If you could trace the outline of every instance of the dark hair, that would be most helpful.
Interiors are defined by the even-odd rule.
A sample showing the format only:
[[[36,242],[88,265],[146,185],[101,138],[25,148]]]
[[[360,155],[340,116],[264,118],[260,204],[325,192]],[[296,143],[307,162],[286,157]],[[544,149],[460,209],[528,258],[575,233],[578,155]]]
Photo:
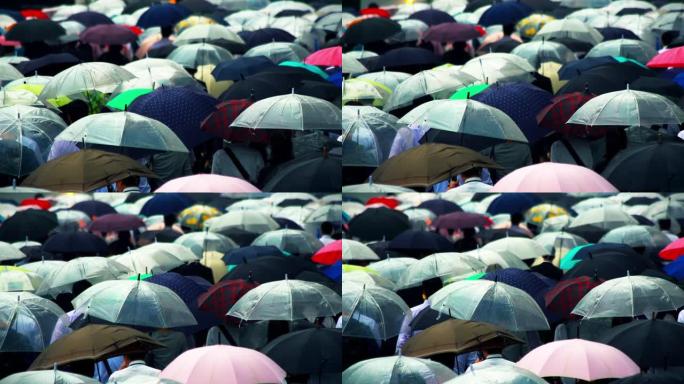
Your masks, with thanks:
[[[378,4],[374,2],[371,2],[368,6],[368,8],[379,8]]]
[[[518,226],[524,219],[522,214],[518,212],[511,214],[511,224],[515,226]]]
[[[661,36],[661,41],[663,45],[663,46],[667,47],[668,46],[679,36],[679,32],[677,31],[665,31]]]
[[[473,167],[475,168],[471,168],[460,173],[464,179],[466,178],[473,177],[480,177],[481,173],[481,168],[477,167]]]
[[[424,280],[421,285],[422,291],[428,298],[430,296],[442,288],[443,286],[442,282],[440,278],[430,278],[432,279]]]
[[[331,235],[333,232],[334,228],[332,223],[327,221],[321,223],[320,229],[322,234],[329,235]]]
[[[515,25],[513,24],[507,24],[503,25],[503,34],[506,36],[510,36],[515,30]]]
[[[121,181],[122,184],[127,187],[131,186],[132,187],[137,187],[140,183],[140,178],[139,176],[131,175],[122,180]]]
[[[161,29],[161,33],[162,37],[166,38],[173,34],[173,26],[162,26]]]
[[[145,359],[147,352],[141,351],[134,351],[132,352],[126,353],[126,355],[130,361],[139,360],[145,360]]]
[[[177,219],[176,215],[174,214],[165,214],[164,217],[164,221],[165,227],[171,227],[176,223]]]
[[[658,225],[661,230],[670,230],[671,228],[671,220],[669,219],[659,219],[658,221]]]
[[[464,238],[474,238],[476,233],[474,228],[462,228],[461,230],[464,236]]]

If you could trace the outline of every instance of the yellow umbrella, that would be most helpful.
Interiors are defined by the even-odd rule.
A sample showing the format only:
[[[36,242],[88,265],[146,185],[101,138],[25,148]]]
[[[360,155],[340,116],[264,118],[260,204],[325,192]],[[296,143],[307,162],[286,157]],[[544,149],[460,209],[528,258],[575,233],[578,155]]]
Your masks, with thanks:
[[[216,81],[216,80],[211,73],[215,67],[215,65],[202,65],[197,67],[197,70],[194,76],[196,80],[202,81],[206,85],[207,91],[211,96],[217,98],[231,86],[234,82],[231,80],[220,81]]]
[[[521,20],[520,20],[516,26],[516,28],[520,36],[524,38],[532,39],[543,26],[547,23],[551,21],[555,20],[555,18],[551,16],[542,14],[533,14]]]
[[[569,215],[568,211],[564,208],[553,204],[544,203],[531,207],[525,214],[526,222],[534,224],[538,226],[546,219],[558,216],[565,215]]]
[[[567,80],[560,80],[558,72],[562,65],[557,62],[543,62],[538,70],[538,73],[550,79],[552,85],[552,89],[554,94],[558,92],[567,82]]]
[[[346,272],[360,271],[365,272],[372,274],[378,275],[379,274],[375,271],[367,267],[363,267],[355,265],[349,264],[342,264],[342,269],[343,273]]]
[[[343,103],[351,101],[355,101],[372,100],[373,106],[382,107],[387,99],[392,94],[392,90],[384,84],[371,80],[358,78],[358,79],[345,80],[343,87]]]
[[[180,33],[184,30],[190,27],[198,25],[217,24],[215,20],[211,18],[203,16],[191,16],[182,20],[175,25],[174,30],[176,34]]]
[[[218,282],[228,271],[226,264],[222,261],[223,254],[219,252],[213,251],[207,251],[206,253],[205,251],[201,260],[201,264],[211,269],[214,281]]]

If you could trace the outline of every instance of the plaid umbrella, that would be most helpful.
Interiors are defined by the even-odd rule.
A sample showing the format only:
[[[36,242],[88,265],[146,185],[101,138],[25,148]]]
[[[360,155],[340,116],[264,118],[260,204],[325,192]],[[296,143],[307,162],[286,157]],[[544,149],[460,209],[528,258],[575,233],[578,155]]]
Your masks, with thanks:
[[[584,135],[586,131],[585,127],[581,127],[576,125],[567,125],[566,123],[577,110],[588,101],[592,99],[595,95],[582,92],[575,92],[556,96],[552,99],[552,104],[548,105],[537,114],[537,120],[540,127],[553,129],[565,134]]]
[[[222,319],[231,307],[246,293],[250,290],[256,287],[258,283],[252,282],[245,280],[239,279],[220,282],[214,285],[207,291],[198,297],[197,303],[200,310],[210,312]]]
[[[576,278],[565,280],[560,282],[545,294],[545,302],[548,309],[566,319],[573,318],[577,318],[571,312],[581,299],[593,288],[601,284],[604,280],[600,279],[596,280],[586,276],[581,276]]]
[[[201,124],[201,130],[210,134],[232,141],[266,142],[268,139],[268,135],[262,131],[237,128],[231,128],[230,126],[237,117],[246,109],[253,104],[253,100],[243,99],[229,100],[221,103],[216,106],[216,110],[208,116]]]

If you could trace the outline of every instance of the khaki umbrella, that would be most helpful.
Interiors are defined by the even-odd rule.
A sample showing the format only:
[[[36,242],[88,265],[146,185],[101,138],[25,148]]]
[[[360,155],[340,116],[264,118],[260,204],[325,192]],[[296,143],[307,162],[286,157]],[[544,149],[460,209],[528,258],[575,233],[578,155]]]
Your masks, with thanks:
[[[24,182],[23,186],[42,188],[54,191],[69,192],[79,191],[88,192],[106,186],[131,176],[141,176],[153,178],[158,177],[135,160],[125,156],[97,150],[86,149],[64,156],[45,163],[29,175]]]
[[[81,360],[100,360],[133,352],[142,352],[164,346],[142,332],[128,327],[97,324],[91,324],[75,331],[54,342],[37,357],[29,369],[31,370],[52,368],[55,364],[60,365]]]
[[[486,157],[468,148],[443,144],[430,143],[418,146],[389,159],[380,165],[373,173],[373,180],[383,184],[420,187],[428,186],[447,179],[469,169],[484,167],[495,169],[501,168],[498,164]]]

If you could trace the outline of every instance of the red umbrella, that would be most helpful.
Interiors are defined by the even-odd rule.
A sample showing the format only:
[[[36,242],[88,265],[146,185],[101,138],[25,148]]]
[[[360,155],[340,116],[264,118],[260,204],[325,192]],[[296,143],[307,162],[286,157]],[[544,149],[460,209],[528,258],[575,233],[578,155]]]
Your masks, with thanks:
[[[493,223],[491,219],[485,215],[468,212],[453,212],[445,215],[441,215],[435,220],[434,225],[437,229],[457,229],[466,228],[485,227],[489,226]]]
[[[117,24],[99,24],[88,28],[79,35],[80,40],[83,42],[102,45],[121,45],[135,41],[137,38],[136,34],[129,28],[125,26]]]
[[[262,131],[250,129],[234,128],[229,127],[238,115],[253,103],[254,101],[243,99],[225,101],[216,106],[216,111],[207,116],[200,126],[201,130],[227,140],[239,142],[259,142],[261,143],[268,142],[268,135]]]
[[[678,47],[676,48],[669,49],[657,55],[650,60],[646,65],[650,68],[667,68],[671,67],[680,68],[684,68],[684,47]]]
[[[122,214],[115,213],[117,214],[107,214],[99,217],[89,224],[89,231],[106,232],[114,232],[131,230],[140,228],[145,226],[144,222],[136,215]]]
[[[327,67],[329,66],[342,67],[342,46],[334,46],[328,48],[322,49],[314,52],[305,58],[304,62],[310,65],[323,66]]]
[[[36,206],[40,208],[40,209],[47,210],[51,208],[52,204],[48,201],[44,199],[32,198],[27,198],[29,199],[25,199],[20,202],[20,206]]]
[[[390,13],[386,10],[380,8],[372,7],[373,8],[368,7],[370,8],[365,8],[360,10],[360,14],[364,16],[376,16],[385,18],[389,18],[391,17]]]
[[[211,312],[220,318],[224,318],[229,309],[246,293],[257,286],[259,283],[238,279],[218,282],[198,297],[197,302],[198,308],[203,311]]]
[[[595,97],[595,95],[582,92],[575,92],[556,96],[552,99],[552,103],[541,110],[537,115],[537,121],[542,128],[553,129],[562,133],[580,136],[586,136],[587,130],[585,126],[570,125],[566,124],[573,114],[588,101]]]
[[[544,297],[547,308],[562,317],[567,319],[577,317],[570,313],[582,298],[593,288],[605,281],[601,279],[596,280],[586,276],[565,280],[560,282],[547,292]]]
[[[680,238],[670,244],[660,251],[659,255],[661,259],[665,260],[669,260],[671,261],[675,260],[681,256],[684,256],[684,238]]]
[[[391,197],[385,197],[381,196],[379,197],[373,197],[369,199],[366,203],[366,207],[367,206],[378,204],[381,204],[389,208],[394,209],[401,203],[396,199]]]
[[[49,19],[48,15],[42,11],[37,9],[26,9],[21,11],[20,10],[21,15],[25,18],[27,19],[31,18],[38,19]]]
[[[332,265],[342,260],[342,240],[337,240],[327,245],[320,249],[312,256],[311,260],[316,263],[326,265]]]
[[[423,40],[438,42],[463,42],[484,36],[485,32],[483,28],[475,25],[464,24],[453,22],[448,22],[435,25],[428,29],[423,36]]]

